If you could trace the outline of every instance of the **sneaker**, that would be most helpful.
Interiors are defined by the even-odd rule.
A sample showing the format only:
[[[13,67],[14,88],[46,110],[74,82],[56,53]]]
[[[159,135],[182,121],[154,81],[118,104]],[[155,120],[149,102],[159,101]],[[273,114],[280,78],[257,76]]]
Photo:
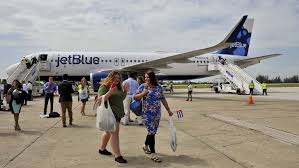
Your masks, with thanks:
[[[107,150],[108,149],[100,150],[99,148],[99,153],[103,155],[112,155],[112,153]]]
[[[119,163],[127,163],[127,159],[126,161],[122,156],[118,156],[120,157],[115,158],[115,161]]]

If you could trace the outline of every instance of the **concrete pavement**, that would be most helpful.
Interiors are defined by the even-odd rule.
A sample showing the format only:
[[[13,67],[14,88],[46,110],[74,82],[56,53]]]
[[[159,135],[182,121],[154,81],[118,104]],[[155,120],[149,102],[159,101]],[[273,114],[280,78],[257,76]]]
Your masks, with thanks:
[[[167,116],[164,110],[156,139],[156,149],[164,162],[155,164],[141,149],[146,133],[146,128],[134,124],[121,127],[120,139],[122,155],[128,160],[128,164],[117,164],[112,157],[101,156],[97,153],[99,140],[101,133],[95,127],[95,118],[92,111],[93,101],[88,101],[86,109],[87,116],[80,116],[78,102],[74,101],[74,125],[63,129],[60,118],[43,119],[38,117],[43,108],[43,98],[37,98],[22,109],[20,120],[21,132],[15,132],[13,126],[13,116],[8,112],[0,112],[0,166],[7,168],[33,168],[37,167],[50,168],[113,167],[197,167],[278,167],[299,167],[299,146],[270,136],[258,130],[249,129],[226,121],[222,121],[211,117],[216,115],[226,117],[285,132],[295,136],[299,136],[299,109],[297,96],[292,100],[270,98],[271,91],[269,97],[261,96],[254,97],[255,105],[247,106],[247,96],[214,94],[209,89],[197,89],[192,102],[185,102],[185,90],[175,90],[176,94],[165,94],[172,110],[183,109],[184,117],[179,119],[175,116],[174,121],[177,131],[178,147],[176,152],[172,152],[169,142],[169,132],[167,122]],[[54,111],[59,111],[56,97]],[[299,91],[295,87],[294,92]]]

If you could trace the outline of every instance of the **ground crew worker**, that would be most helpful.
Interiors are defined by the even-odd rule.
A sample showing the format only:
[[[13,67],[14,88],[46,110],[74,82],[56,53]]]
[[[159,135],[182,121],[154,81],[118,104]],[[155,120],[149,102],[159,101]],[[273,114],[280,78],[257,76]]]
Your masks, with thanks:
[[[262,83],[263,95],[265,95],[263,94],[267,95],[267,85],[265,81]]]
[[[253,95],[254,85],[253,81],[252,79],[250,85],[249,83],[250,95]]]
[[[189,101],[189,97],[191,102],[192,101],[192,97],[193,87],[191,82],[190,80],[188,87],[188,99],[187,97],[186,101]]]

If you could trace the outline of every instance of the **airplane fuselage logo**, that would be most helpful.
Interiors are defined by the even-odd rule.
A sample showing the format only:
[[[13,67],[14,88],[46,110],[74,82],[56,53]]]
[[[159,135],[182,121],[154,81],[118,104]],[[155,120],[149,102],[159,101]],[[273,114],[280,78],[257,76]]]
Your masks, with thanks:
[[[236,47],[234,48],[246,48],[247,46],[247,44],[239,42],[236,42],[232,44],[231,43],[230,48]]]
[[[59,55],[55,61],[57,63],[56,66],[57,67],[61,66],[59,65],[72,64],[99,64],[100,62],[100,58],[98,57],[87,57],[82,54],[83,55],[78,54],[74,54],[72,55],[59,57]]]

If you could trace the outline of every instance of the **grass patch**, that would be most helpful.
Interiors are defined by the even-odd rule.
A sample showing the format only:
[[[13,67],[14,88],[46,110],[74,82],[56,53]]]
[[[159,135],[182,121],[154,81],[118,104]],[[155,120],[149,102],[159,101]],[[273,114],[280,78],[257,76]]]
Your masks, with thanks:
[[[269,82],[268,87],[299,87],[299,83],[270,83]]]
[[[193,88],[210,88],[210,84],[192,84]],[[176,85],[177,84],[173,85],[173,88],[176,89],[187,89],[188,85],[186,84],[180,84]]]

